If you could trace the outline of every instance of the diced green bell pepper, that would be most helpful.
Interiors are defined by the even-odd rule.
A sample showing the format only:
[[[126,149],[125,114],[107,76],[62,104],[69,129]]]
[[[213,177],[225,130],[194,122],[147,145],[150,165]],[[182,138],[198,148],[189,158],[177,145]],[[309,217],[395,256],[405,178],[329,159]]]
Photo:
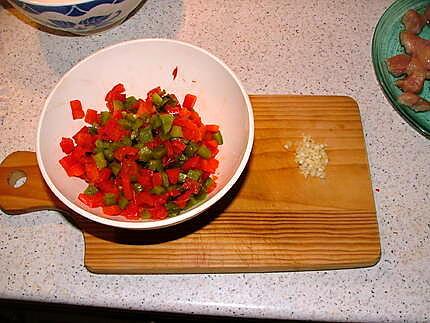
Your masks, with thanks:
[[[201,145],[197,151],[197,154],[201,157],[205,159],[207,159],[211,157],[211,152],[205,145]]]

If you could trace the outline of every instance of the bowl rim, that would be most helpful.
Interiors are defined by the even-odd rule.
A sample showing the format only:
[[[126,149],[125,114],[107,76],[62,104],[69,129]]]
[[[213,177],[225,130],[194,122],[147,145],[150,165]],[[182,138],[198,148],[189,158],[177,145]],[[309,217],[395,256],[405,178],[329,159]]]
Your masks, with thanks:
[[[80,61],[62,76],[50,93],[46,100],[39,119],[37,131],[36,144],[36,154],[39,167],[44,179],[53,193],[69,208],[79,214],[93,221],[114,227],[128,229],[139,229],[139,230],[163,228],[181,223],[194,217],[209,208],[224,196],[235,184],[242,173],[249,159],[252,149],[254,138],[254,120],[252,106],[248,95],[240,81],[231,69],[221,60],[206,50],[194,45],[184,42],[176,40],[159,38],[146,38],[126,41],[115,44],[99,50]],[[196,207],[184,213],[174,217],[156,221],[141,222],[125,221],[118,221],[96,215],[89,212],[80,207],[76,204],[69,201],[52,182],[44,166],[41,150],[41,134],[43,121],[52,97],[64,80],[83,63],[102,53],[117,47],[125,46],[134,43],[149,43],[151,42],[171,43],[192,48],[208,56],[222,66],[234,80],[239,87],[246,104],[248,115],[249,128],[248,133],[248,139],[242,159],[239,165],[233,175],[223,188],[212,197]]]
[[[43,7],[52,7],[71,6],[78,5],[86,3],[94,2],[101,1],[99,0],[74,0],[76,1],[70,0],[65,0],[61,1],[61,0],[50,2],[45,2],[38,0],[11,0],[12,2],[17,1],[27,4],[40,6]],[[132,0],[139,3],[143,0]],[[108,4],[117,4],[115,3],[105,3]],[[122,1],[123,2],[127,0]]]

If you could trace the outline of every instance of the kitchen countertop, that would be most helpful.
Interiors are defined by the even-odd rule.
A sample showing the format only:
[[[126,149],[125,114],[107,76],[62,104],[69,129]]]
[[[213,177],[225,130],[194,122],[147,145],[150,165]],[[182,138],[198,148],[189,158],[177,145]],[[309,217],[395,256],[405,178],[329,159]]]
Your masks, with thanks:
[[[48,33],[18,13],[1,0],[0,18],[0,161],[15,150],[34,150],[37,124],[44,101],[60,77],[77,62],[100,48],[129,39],[157,37],[178,39],[203,47],[222,59],[235,71],[249,93],[264,94],[286,93],[291,94],[347,95],[356,99],[360,108],[369,158],[381,238],[382,254],[379,263],[369,268],[344,270],[255,274],[153,275],[100,275],[89,273],[83,265],[83,240],[81,232],[56,211],[46,211],[16,216],[0,215],[0,298],[6,298],[156,311],[270,318],[353,321],[430,321],[430,209],[430,141],[417,133],[403,121],[386,100],[377,83],[370,58],[372,33],[378,20],[391,1],[379,0],[337,1],[333,0],[247,1],[164,1],[148,0],[137,13],[121,25],[104,33],[85,37],[72,37]]]

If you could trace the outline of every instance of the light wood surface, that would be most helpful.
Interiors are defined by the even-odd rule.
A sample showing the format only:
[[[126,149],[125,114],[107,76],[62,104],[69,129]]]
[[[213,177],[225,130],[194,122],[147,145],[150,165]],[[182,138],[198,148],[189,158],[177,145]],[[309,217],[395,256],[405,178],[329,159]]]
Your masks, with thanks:
[[[255,120],[255,139],[253,152],[247,168],[237,184],[227,196],[204,214],[185,223],[169,228],[152,231],[131,231],[114,229],[91,222],[77,215],[72,216],[85,234],[85,264],[89,270],[98,273],[163,273],[258,272],[304,270],[315,270],[371,266],[380,259],[380,246],[378,228],[366,153],[359,112],[356,102],[349,97],[321,96],[251,96]],[[284,144],[299,142],[304,134],[312,136],[316,142],[326,144],[329,161],[326,179],[304,178],[299,172],[294,160],[295,146],[286,151]],[[14,203],[11,208],[16,213],[18,208],[29,210],[35,207],[34,197],[23,199],[20,205],[12,194]],[[45,207],[62,208],[51,195],[37,197]],[[0,205],[4,210],[11,193],[5,193],[0,185]],[[33,153],[27,153],[21,164],[36,166]],[[0,168],[0,175],[6,172],[4,162]],[[45,188],[38,191],[47,193]],[[32,184],[41,186],[45,183]]]

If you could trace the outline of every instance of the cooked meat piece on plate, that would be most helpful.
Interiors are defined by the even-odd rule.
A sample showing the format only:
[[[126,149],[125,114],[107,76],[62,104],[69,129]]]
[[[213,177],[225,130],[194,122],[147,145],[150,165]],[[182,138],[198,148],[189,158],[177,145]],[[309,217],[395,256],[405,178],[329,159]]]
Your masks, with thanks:
[[[398,101],[402,104],[406,105],[414,110],[418,112],[430,111],[430,102],[413,93],[407,92],[405,92],[398,97]]]

